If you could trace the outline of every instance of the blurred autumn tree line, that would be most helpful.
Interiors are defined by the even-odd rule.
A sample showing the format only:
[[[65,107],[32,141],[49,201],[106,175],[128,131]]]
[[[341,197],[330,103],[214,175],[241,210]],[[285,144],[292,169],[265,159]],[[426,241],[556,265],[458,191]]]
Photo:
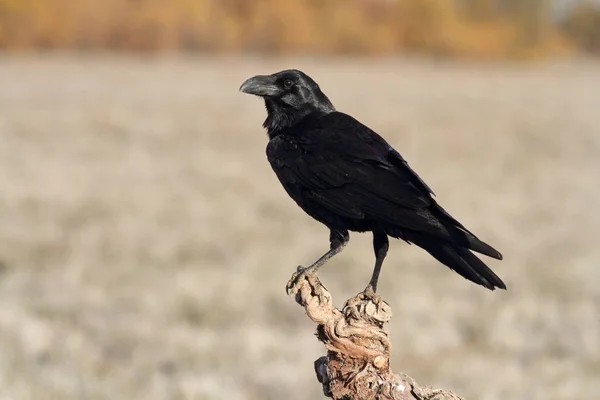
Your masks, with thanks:
[[[147,51],[170,50],[195,51],[232,51],[388,54],[406,52],[452,57],[495,58],[513,58],[550,55],[576,51],[600,54],[600,8],[597,2],[578,1],[557,17],[552,0],[241,0],[0,0],[0,49],[102,49]]]

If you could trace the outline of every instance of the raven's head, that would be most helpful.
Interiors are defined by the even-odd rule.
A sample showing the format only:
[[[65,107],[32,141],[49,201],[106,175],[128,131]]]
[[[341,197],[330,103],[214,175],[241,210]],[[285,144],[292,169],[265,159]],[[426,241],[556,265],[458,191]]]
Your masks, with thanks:
[[[284,128],[290,127],[299,122],[305,117],[313,113],[327,114],[336,110],[315,81],[301,71],[297,70],[285,70],[271,75],[258,75],[247,80],[240,86],[240,91],[245,93],[263,97],[267,108],[268,116],[264,124],[270,135]]]

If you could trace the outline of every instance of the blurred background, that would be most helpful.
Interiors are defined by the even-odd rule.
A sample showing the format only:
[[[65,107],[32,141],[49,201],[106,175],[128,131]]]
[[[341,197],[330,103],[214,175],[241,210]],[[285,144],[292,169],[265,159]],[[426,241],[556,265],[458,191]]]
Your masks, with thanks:
[[[504,253],[505,261],[485,260],[506,282],[510,290],[491,292],[466,281],[417,248],[393,240],[378,290],[396,314],[390,325],[394,370],[406,372],[422,384],[451,389],[468,399],[600,399],[600,62],[600,2],[533,0],[289,0],[0,0],[0,399],[322,399],[311,363],[325,352],[313,335],[315,327],[283,290],[296,265],[310,263],[328,248],[328,230],[305,214],[287,197],[265,158],[264,107],[260,100],[237,92],[241,83],[250,76],[298,67],[314,78],[340,111],[348,112],[384,136],[436,192],[440,203],[471,230]],[[374,259],[369,235],[353,234],[349,246],[323,269],[321,277],[338,306],[367,285]]]

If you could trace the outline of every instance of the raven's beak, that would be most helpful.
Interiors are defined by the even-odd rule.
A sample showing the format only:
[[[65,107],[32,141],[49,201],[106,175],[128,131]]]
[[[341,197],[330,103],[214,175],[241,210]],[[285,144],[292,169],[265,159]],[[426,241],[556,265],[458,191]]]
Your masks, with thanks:
[[[241,86],[239,90],[244,93],[265,97],[266,96],[276,96],[282,93],[281,89],[277,86],[275,82],[276,78],[272,76],[259,75],[248,79]]]

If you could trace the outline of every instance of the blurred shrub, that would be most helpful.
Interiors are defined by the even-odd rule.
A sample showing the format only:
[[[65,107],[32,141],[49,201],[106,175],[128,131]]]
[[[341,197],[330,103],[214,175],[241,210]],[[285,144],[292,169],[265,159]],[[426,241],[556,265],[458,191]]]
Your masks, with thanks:
[[[600,4],[589,1],[584,1],[576,5],[565,18],[562,24],[563,31],[576,42],[583,50],[600,56]]]
[[[451,57],[504,58],[544,55],[567,50],[567,45],[552,22],[547,0],[214,0],[0,0],[0,47],[10,49],[74,48],[83,49],[163,50],[238,51],[386,54],[405,51]],[[569,28],[576,38],[587,36],[576,28]]]

